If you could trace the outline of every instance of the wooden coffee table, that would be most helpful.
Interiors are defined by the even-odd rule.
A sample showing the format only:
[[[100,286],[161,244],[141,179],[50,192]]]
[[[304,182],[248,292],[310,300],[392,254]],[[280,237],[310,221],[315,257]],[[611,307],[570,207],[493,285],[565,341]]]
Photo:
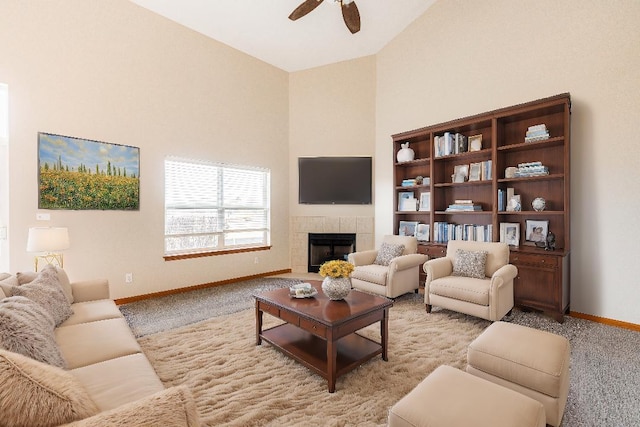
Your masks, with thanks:
[[[288,356],[327,379],[329,392],[334,393],[337,378],[359,366],[379,354],[387,362],[388,326],[388,311],[393,304],[392,300],[354,290],[343,300],[337,301],[329,300],[321,290],[321,282],[310,281],[319,292],[315,297],[298,299],[290,296],[288,288],[274,290],[255,295],[256,303],[256,345],[261,345],[263,339]],[[360,335],[355,332],[378,321],[380,322],[381,343],[376,342]],[[287,323],[266,330],[262,329],[264,312],[283,320]]]

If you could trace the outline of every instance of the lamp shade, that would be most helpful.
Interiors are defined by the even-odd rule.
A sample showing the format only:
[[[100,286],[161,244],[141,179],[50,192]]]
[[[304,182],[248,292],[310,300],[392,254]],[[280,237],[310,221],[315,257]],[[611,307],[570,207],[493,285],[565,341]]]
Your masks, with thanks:
[[[68,228],[64,227],[34,227],[29,229],[28,235],[27,250],[29,252],[52,252],[64,250],[70,247]]]

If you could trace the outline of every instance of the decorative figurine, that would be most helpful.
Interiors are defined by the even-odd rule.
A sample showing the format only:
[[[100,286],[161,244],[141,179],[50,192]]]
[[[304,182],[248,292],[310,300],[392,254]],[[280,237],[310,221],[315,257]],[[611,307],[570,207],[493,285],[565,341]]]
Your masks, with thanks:
[[[546,207],[546,203],[545,199],[541,197],[536,197],[532,202],[532,206],[535,211],[543,211]]]
[[[545,250],[550,251],[556,250],[555,249],[556,243],[556,239],[555,234],[550,231],[547,234],[546,241]]]

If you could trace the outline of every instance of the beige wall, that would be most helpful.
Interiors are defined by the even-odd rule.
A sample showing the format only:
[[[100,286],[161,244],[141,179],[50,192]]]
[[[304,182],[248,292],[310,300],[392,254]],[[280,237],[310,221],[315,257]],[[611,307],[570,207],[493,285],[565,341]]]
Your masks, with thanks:
[[[118,298],[289,268],[289,223],[288,170],[282,167],[282,159],[288,159],[288,74],[154,14],[126,0],[98,1],[73,0],[57,1],[11,1],[2,1],[0,16],[0,81],[10,84],[10,271],[32,269],[32,257],[25,250],[28,227],[39,225],[69,226],[72,248],[65,252],[65,266],[73,279],[105,277],[110,280],[112,297]],[[169,155],[265,167],[272,169],[272,250],[168,262],[163,261],[164,158]],[[50,211],[51,222],[37,222],[37,131],[41,131],[141,147],[141,206],[138,212],[106,211]],[[125,272],[133,272],[134,284],[124,285]]]
[[[636,195],[640,182],[640,146],[635,136],[640,110],[640,2],[633,0],[606,2],[595,0],[542,0],[530,1],[492,0],[441,0],[377,55],[376,186],[376,238],[392,230],[392,169],[391,134],[569,91],[572,97],[572,199],[571,310],[639,324],[640,282],[635,268],[640,252],[638,248],[640,200]]]

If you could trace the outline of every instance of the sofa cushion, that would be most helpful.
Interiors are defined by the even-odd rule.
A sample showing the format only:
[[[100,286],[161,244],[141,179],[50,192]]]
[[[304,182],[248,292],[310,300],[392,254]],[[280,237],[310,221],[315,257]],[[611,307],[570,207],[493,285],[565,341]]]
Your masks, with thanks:
[[[429,286],[429,293],[458,300],[465,301],[480,305],[489,306],[489,290],[491,282],[489,279],[480,279],[465,277],[447,276],[432,281]]]
[[[456,249],[455,258],[453,264],[453,270],[452,275],[481,279],[485,279],[485,268],[488,251],[471,251],[460,249]]]
[[[29,271],[30,272],[17,272],[16,276],[20,285],[28,284],[37,278],[38,274],[37,272],[33,272]]]
[[[70,371],[86,389],[93,400],[101,411],[108,410],[153,394],[164,389],[163,385],[152,367],[143,353],[137,353],[130,355],[124,356],[79,368]]]
[[[374,263],[379,265],[388,266],[392,259],[402,255],[405,248],[405,246],[401,244],[392,244],[383,242],[379,249]]]
[[[68,424],[69,427],[92,427],[96,426],[107,427],[143,427],[159,425],[177,427],[196,427],[201,425],[195,402],[187,386],[177,386],[159,392],[153,395],[127,404],[84,420]]]
[[[56,340],[69,369],[73,369],[84,366],[127,355],[142,352],[140,347],[124,318],[117,318],[83,323],[67,326],[61,326],[55,329]]]
[[[103,299],[105,300],[95,300],[71,304],[74,314],[61,324],[59,325],[60,327],[83,323],[109,319],[122,318],[123,316],[118,307],[113,300]]]
[[[54,336],[54,322],[48,312],[39,304],[27,298],[20,296],[15,296],[0,300],[0,348],[58,367],[65,367],[65,362],[57,345]]]
[[[54,266],[48,265],[40,272],[34,280],[27,284],[13,288],[13,295],[26,297],[42,305],[52,316],[56,325],[59,325],[73,314],[71,306],[60,285],[57,271]]]
[[[99,410],[79,382],[74,378],[72,374],[62,369],[39,362],[16,353],[0,350],[0,414],[2,414],[2,425],[17,426],[55,426],[95,415]]]
[[[367,282],[374,283],[379,285],[386,286],[387,282],[387,278],[389,270],[388,266],[372,264],[371,265],[357,266],[351,274],[351,278],[359,279]]]

